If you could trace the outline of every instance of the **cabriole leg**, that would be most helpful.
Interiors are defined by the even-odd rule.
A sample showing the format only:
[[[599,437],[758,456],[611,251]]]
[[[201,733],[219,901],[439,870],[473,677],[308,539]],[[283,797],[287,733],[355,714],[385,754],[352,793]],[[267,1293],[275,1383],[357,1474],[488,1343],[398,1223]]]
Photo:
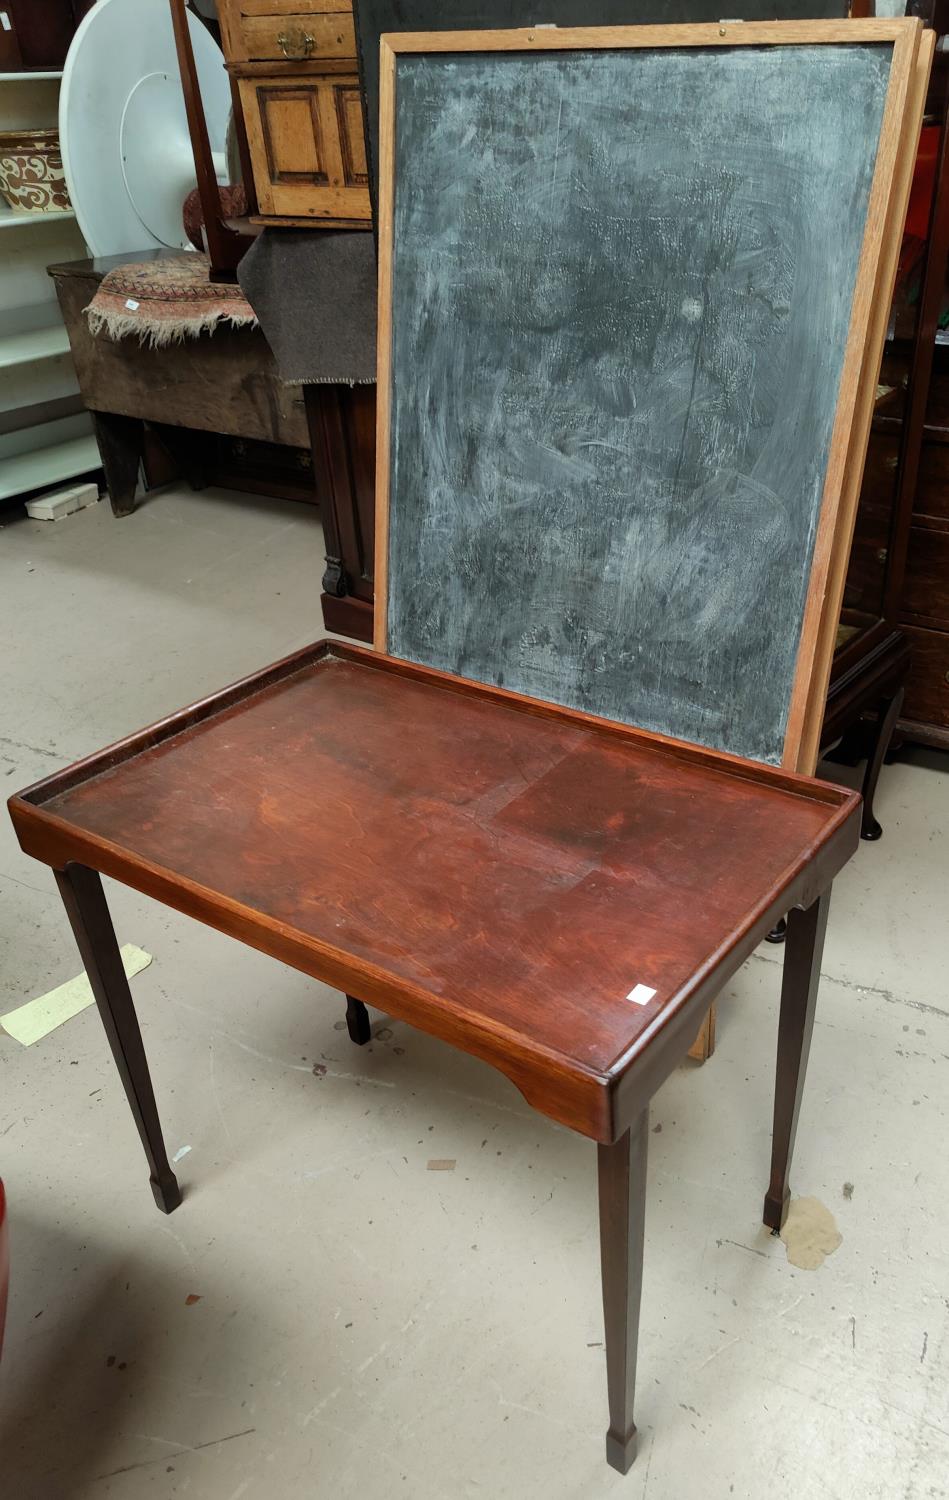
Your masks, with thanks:
[[[861,832],[861,837],[868,841],[877,841],[882,835],[882,827],[874,815],[873,802],[881,769],[891,741],[896,723],[901,711],[905,689],[901,686],[893,697],[880,705],[878,721],[871,750],[868,756],[862,788],[864,803]]]

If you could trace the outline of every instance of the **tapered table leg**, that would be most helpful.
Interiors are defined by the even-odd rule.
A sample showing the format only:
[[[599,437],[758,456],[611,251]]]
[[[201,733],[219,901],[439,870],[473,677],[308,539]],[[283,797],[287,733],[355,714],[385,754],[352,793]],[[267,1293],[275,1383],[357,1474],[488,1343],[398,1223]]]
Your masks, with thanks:
[[[689,1049],[688,1054],[689,1058],[703,1064],[711,1057],[715,1049],[716,1016],[717,1008],[715,1001],[709,1008],[695,1041]]]
[[[631,1467],[636,1454],[637,1432],[633,1412],[643,1261],[645,1196],[647,1169],[648,1112],[645,1108],[633,1126],[613,1145],[598,1144],[598,1173],[601,1261],[610,1426],[606,1438],[606,1458],[611,1467],[625,1474]]]
[[[182,1202],[179,1184],[168,1162],[139,1026],[99,874],[88,868],[70,862],[65,870],[55,872],[57,882],[148,1161],[152,1190],[157,1206],[168,1214]]]
[[[776,1231],[780,1230],[786,1220],[790,1198],[789,1175],[812,1032],[830,896],[829,887],[807,910],[794,909],[788,914],[778,1038],[771,1178],[764,1205],[764,1224]]]
[[[349,1034],[352,1041],[358,1045],[363,1045],[371,1041],[371,1027],[369,1015],[366,1006],[353,996],[346,995],[347,1007],[346,1017]]]

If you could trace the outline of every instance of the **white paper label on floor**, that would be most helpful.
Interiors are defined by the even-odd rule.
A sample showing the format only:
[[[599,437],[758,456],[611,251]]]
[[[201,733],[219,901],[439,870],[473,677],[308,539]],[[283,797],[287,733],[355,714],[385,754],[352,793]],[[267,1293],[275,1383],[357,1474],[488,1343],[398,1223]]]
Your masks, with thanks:
[[[0,14],[0,24],[5,31],[12,31],[12,25],[7,12],[3,10]]]
[[[635,1004],[643,1006],[647,1004],[655,996],[656,992],[655,988],[651,988],[641,983],[637,983],[627,994],[626,999]]]
[[[0,1027],[24,1046],[33,1044],[92,1004],[95,999],[87,977],[83,973],[39,997],[0,1017]],[[152,962],[152,956],[133,944],[124,944],[120,952],[126,976],[132,978]]]
[[[127,299],[125,305],[128,310],[138,310],[140,303],[133,299]]]

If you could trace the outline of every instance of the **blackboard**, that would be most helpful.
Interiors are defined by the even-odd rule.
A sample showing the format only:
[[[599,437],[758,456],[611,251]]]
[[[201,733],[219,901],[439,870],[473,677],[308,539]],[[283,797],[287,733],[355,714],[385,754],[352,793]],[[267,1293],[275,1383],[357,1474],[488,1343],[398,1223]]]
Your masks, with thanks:
[[[766,762],[779,764],[892,52],[889,43],[758,47],[396,55],[388,552],[387,645],[400,657]]]
[[[379,56],[380,36],[393,32],[531,27],[541,21],[559,26],[595,26],[718,21],[721,16],[744,20],[841,19],[849,13],[849,0],[617,0],[615,0],[354,0],[354,18],[365,113],[370,189],[374,211],[378,194]]]

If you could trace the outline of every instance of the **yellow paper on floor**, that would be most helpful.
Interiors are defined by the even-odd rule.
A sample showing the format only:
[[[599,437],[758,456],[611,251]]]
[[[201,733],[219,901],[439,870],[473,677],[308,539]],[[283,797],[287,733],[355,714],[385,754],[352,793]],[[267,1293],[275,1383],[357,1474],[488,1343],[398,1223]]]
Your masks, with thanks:
[[[86,1008],[95,1001],[87,976],[83,973],[41,996],[0,1017],[0,1026],[11,1036],[25,1046],[31,1045]],[[120,951],[126,975],[130,978],[142,971],[152,962],[152,956],[134,944],[124,944]]]

